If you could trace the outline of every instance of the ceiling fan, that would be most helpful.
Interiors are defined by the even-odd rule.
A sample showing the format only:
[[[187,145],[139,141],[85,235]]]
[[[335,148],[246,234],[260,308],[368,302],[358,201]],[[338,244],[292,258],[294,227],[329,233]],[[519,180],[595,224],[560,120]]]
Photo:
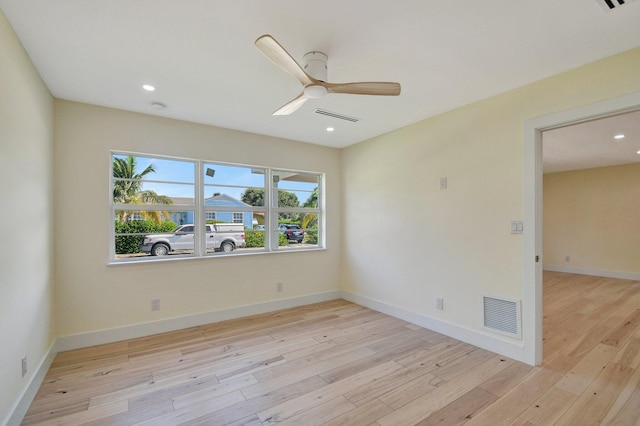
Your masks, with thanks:
[[[302,106],[309,99],[315,99],[323,97],[329,93],[334,93],[368,95],[399,96],[401,89],[400,84],[395,82],[369,82],[331,83],[327,82],[327,69],[326,65],[327,57],[324,53],[315,51],[304,54],[305,66],[301,67],[277,41],[270,35],[266,34],[258,38],[255,42],[256,47],[269,59],[281,68],[296,78],[303,86],[303,92],[298,96],[274,112],[273,115],[287,115],[292,113]]]

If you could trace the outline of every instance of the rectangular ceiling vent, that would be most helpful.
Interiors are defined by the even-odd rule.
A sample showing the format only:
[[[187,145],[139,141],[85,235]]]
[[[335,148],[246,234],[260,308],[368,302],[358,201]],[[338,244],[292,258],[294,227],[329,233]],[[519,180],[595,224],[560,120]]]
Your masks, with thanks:
[[[521,338],[520,303],[519,301],[503,299],[487,296],[483,296],[484,318],[484,328],[488,329],[495,332],[517,338]]]
[[[616,9],[618,9],[625,4],[633,0],[596,0],[598,4],[602,7],[603,7],[605,11],[610,11]]]
[[[317,107],[314,111],[314,113],[315,113],[347,121],[354,122],[354,123],[360,121],[360,119],[358,118],[348,116],[338,113],[318,108]]]

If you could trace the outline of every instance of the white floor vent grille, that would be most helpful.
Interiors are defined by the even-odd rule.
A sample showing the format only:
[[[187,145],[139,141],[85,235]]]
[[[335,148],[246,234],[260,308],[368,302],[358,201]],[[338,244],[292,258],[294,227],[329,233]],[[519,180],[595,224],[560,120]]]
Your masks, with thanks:
[[[520,309],[520,301],[503,299],[487,296],[483,296],[484,318],[484,327],[493,331],[513,337],[521,338]]]

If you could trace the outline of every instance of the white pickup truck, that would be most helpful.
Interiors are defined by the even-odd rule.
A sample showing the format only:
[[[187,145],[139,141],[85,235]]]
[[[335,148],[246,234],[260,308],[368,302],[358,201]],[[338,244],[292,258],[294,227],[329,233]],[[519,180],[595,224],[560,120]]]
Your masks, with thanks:
[[[185,224],[170,233],[153,234],[144,236],[140,249],[143,253],[149,253],[154,256],[162,256],[174,252],[193,252],[194,248],[194,224]],[[244,247],[246,244],[243,224],[229,223],[218,223],[214,224],[206,224],[207,229],[206,236],[206,245],[207,251],[211,250],[225,252],[231,252],[240,247]]]

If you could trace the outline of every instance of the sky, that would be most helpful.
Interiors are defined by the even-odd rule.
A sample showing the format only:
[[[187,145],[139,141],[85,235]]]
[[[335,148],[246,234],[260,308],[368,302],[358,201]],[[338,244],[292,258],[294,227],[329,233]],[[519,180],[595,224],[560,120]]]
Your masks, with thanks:
[[[194,198],[194,184],[197,162],[193,161],[170,160],[166,159],[141,156],[136,156],[136,172],[140,173],[150,165],[155,169],[155,173],[149,173],[145,177],[142,189],[155,191],[158,195],[165,195],[173,198],[177,197]],[[262,169],[256,168],[228,165],[203,162],[203,169],[205,198],[211,197],[215,193],[225,194],[240,200],[243,192],[249,187],[264,188],[264,173],[254,173]],[[289,181],[280,181],[279,187],[295,193],[302,204],[307,200],[313,190],[317,185],[313,183]],[[215,170],[214,177],[208,176],[204,172],[208,169]],[[113,157],[123,158],[127,156],[114,154]]]

